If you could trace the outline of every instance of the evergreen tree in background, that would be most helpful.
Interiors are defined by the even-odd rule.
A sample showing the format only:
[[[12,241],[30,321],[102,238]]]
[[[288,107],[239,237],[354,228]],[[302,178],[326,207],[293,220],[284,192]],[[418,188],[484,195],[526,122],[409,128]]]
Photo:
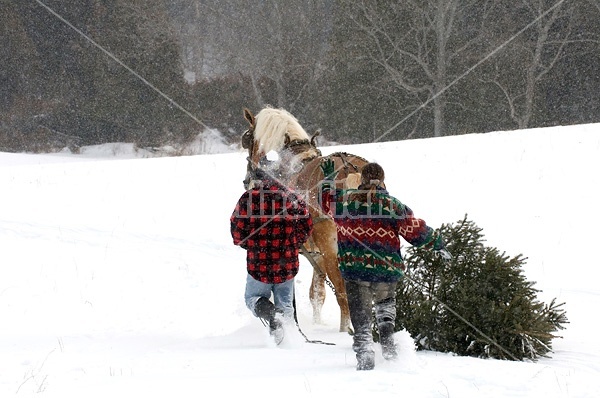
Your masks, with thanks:
[[[540,291],[533,288],[534,283],[527,281],[521,270],[526,259],[520,255],[510,258],[497,249],[484,246],[482,230],[466,217],[455,225],[444,225],[439,229],[454,259],[446,262],[427,249],[410,247],[406,255],[407,277],[397,290],[397,329],[405,328],[414,339],[418,348],[475,357],[519,360],[526,359],[536,359],[550,352],[552,339],[556,337],[553,333],[564,328],[563,324],[568,323],[565,311],[553,299],[548,305],[538,301],[535,294]]]
[[[74,141],[81,146],[109,142],[133,142],[141,146],[158,146],[167,141],[172,142],[189,127],[190,120],[153,89],[116,62],[57,17],[35,2],[1,1],[0,6],[0,19],[6,27],[0,43],[3,71],[0,75],[2,98],[0,104],[0,149],[4,151],[40,151],[64,147],[67,142]],[[179,54],[180,44],[171,28],[165,5],[159,0],[83,0],[76,3],[48,1],[48,5],[59,15],[155,86],[176,100],[184,99],[186,88]]]

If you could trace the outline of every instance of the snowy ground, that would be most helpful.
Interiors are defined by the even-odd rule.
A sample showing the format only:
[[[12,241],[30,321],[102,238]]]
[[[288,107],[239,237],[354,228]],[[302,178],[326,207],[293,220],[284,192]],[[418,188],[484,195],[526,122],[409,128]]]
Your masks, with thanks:
[[[284,347],[274,347],[261,323],[243,306],[244,252],[231,244],[228,218],[241,192],[246,154],[236,153],[168,158],[139,158],[88,151],[81,155],[21,155],[0,153],[0,254],[0,397],[17,396],[77,397],[201,397],[210,395],[252,397],[274,396],[357,397],[378,396],[443,397],[600,397],[600,344],[597,335],[597,310],[600,306],[598,245],[600,166],[600,125],[577,126],[340,147],[322,147],[325,154],[342,149],[381,163],[386,170],[388,189],[434,227],[462,219],[465,214],[484,230],[488,243],[512,256],[522,253],[529,258],[524,273],[541,290],[540,299],[546,302],[555,297],[565,305],[570,323],[555,342],[552,357],[534,363],[473,359],[432,352],[415,352],[405,332],[396,335],[402,349],[398,362],[388,363],[378,353],[375,371],[356,372],[350,336],[338,332],[339,314],[331,293],[326,302],[323,324],[312,325],[308,293],[312,267],[304,259],[296,284],[300,327],[309,338],[335,343],[331,345],[307,344],[295,330],[289,330]]]

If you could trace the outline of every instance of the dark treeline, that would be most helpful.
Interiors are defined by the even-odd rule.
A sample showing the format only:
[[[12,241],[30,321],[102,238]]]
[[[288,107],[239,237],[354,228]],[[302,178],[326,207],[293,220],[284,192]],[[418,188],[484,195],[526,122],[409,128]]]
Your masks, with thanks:
[[[241,109],[247,107],[256,112],[266,105],[284,108],[295,114],[309,133],[319,129],[328,140],[346,143],[394,140],[594,122],[599,122],[600,88],[600,6],[595,0],[422,0],[416,1],[304,0],[300,1],[254,0],[243,2],[229,0],[80,0],[71,2],[55,0],[0,0],[0,151],[45,151],[110,142],[132,142],[144,147],[183,143],[210,127],[219,130],[234,142],[246,128]],[[44,4],[135,72],[136,76],[47,9]],[[162,91],[161,95],[140,78]],[[187,115],[174,102],[194,116]]]

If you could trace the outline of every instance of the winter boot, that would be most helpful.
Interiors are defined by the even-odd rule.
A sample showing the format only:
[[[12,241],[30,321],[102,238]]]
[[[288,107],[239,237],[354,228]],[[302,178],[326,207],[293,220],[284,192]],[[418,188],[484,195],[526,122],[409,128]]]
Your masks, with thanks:
[[[391,322],[384,322],[378,325],[379,334],[380,338],[380,342],[382,349],[382,353],[383,357],[387,360],[393,360],[397,358],[397,350],[393,335],[394,331],[394,324]]]
[[[277,311],[273,303],[269,299],[262,297],[257,300],[255,307],[255,311],[256,315],[264,321],[269,327],[270,334],[274,339],[275,342],[278,346],[282,341],[284,336],[283,325],[281,318],[282,316],[279,311]]]
[[[370,370],[374,369],[375,363],[374,356],[374,352],[370,351],[364,351],[356,354],[357,362],[357,364],[356,369],[360,371],[361,370]]]

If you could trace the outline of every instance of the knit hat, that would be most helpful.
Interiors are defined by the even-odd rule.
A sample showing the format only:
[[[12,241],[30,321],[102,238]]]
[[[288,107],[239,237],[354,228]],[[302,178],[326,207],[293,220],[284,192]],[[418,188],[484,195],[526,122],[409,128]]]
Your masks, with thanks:
[[[383,182],[385,178],[385,174],[383,168],[379,164],[375,163],[369,163],[362,167],[361,174],[361,185],[373,185],[378,186]]]

